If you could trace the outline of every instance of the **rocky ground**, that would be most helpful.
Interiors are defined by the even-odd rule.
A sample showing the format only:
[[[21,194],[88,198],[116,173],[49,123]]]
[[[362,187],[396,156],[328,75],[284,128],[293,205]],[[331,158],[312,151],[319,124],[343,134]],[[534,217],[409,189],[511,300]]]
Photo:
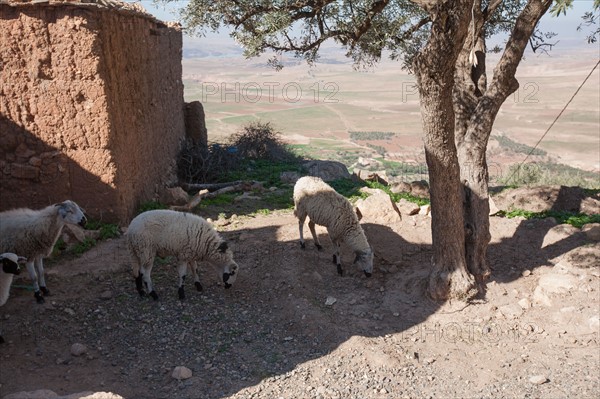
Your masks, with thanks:
[[[7,342],[0,347],[0,398],[33,398],[33,391],[47,389],[36,397],[52,398],[85,391],[110,393],[96,398],[177,399],[182,398],[340,398],[595,398],[600,388],[600,317],[600,244],[582,230],[547,219],[535,220],[491,218],[492,239],[488,257],[494,272],[486,296],[470,303],[457,302],[437,303],[423,295],[431,257],[430,217],[426,215],[403,216],[402,220],[386,219],[386,225],[367,215],[362,223],[376,254],[374,275],[369,279],[350,265],[353,258],[348,248],[342,253],[346,274],[340,278],[331,259],[332,245],[324,238],[325,250],[317,251],[309,240],[306,250],[300,250],[296,220],[290,211],[233,218],[218,222],[220,231],[231,243],[242,270],[232,290],[224,290],[211,266],[203,265],[203,292],[196,292],[188,281],[186,301],[178,300],[173,259],[159,260],[152,274],[160,299],[139,298],[130,271],[130,259],[122,238],[105,241],[81,257],[48,262],[48,286],[53,293],[43,306],[36,304],[25,272],[16,279],[8,303],[0,309],[1,329]],[[70,399],[86,397],[86,393],[70,395]]]

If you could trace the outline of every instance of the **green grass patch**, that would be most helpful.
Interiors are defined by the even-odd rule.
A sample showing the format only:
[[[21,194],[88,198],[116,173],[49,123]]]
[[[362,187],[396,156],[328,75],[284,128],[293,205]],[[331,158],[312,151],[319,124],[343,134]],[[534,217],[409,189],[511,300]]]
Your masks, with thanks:
[[[84,241],[77,244],[71,249],[67,252],[69,253],[77,256],[81,256],[82,254],[86,252],[97,244],[96,240],[88,237],[84,239]]]
[[[163,209],[167,209],[167,206],[157,201],[147,201],[149,202],[142,203],[139,208],[138,210],[138,214],[141,213],[151,210]]]
[[[108,223],[103,223],[99,221],[93,220],[88,220],[85,227],[86,230],[99,230],[99,240],[105,240],[111,238],[116,238],[121,235],[119,227],[117,225]]]
[[[282,161],[278,162],[270,160],[260,159],[254,160],[246,160],[241,163],[238,169],[228,172],[225,180],[229,181],[244,180],[246,181],[253,180],[264,182],[266,186],[272,186],[281,187],[283,184],[280,179],[281,173],[289,171],[294,172],[302,172],[302,169],[300,161]]]
[[[223,206],[233,204],[236,197],[242,194],[241,192],[227,192],[229,193],[224,193],[214,197],[202,199],[199,206]]]
[[[336,190],[336,191],[350,200],[354,201],[360,198],[367,198],[368,194],[359,190],[363,187],[368,187],[374,189],[380,189],[388,194],[392,200],[392,201],[397,202],[402,198],[419,205],[420,206],[431,203],[428,199],[414,196],[408,193],[393,193],[390,187],[377,182],[366,181],[364,182],[359,182],[349,179],[337,179],[328,183]]]
[[[94,230],[99,230],[98,240],[90,237],[85,238],[83,242],[79,242],[75,245],[67,249],[67,245],[62,238],[58,239],[53,248],[51,256],[56,257],[62,254],[66,254],[79,256],[95,246],[100,241],[112,238],[116,238],[120,236],[121,232],[118,225],[108,223],[104,223],[96,220],[91,219],[86,223],[85,230],[91,231]]]
[[[383,156],[385,155],[387,151],[386,151],[385,147],[369,143],[367,143],[367,147],[371,148],[372,149],[378,153],[379,155]]]
[[[280,209],[290,209],[294,207],[293,196],[293,188],[289,187],[281,191],[275,192],[271,192],[264,194],[262,198],[267,204],[271,205],[275,208]]]
[[[383,158],[376,158],[377,161],[381,162],[387,173],[392,176],[411,175],[422,175],[428,178],[428,166],[424,163],[421,164],[417,163],[406,163],[394,161],[387,160]]]
[[[502,211],[497,214],[500,216],[504,216],[509,218],[520,217],[527,219],[542,219],[552,217],[560,224],[568,224],[578,228],[580,228],[584,225],[590,223],[600,223],[600,214],[586,215],[588,214],[563,211],[549,211],[535,212],[518,209],[508,211]]]
[[[429,199],[414,196],[408,193],[393,193],[390,186],[386,186],[380,183],[367,181],[366,183],[368,187],[375,189],[380,189],[387,193],[390,197],[395,203],[403,199],[407,200],[416,204],[420,206],[429,204],[430,203]]]
[[[352,201],[356,200],[360,198],[365,198],[369,195],[360,191],[360,188],[367,186],[365,183],[352,180],[353,179],[337,179],[327,183],[335,190],[340,194]]]

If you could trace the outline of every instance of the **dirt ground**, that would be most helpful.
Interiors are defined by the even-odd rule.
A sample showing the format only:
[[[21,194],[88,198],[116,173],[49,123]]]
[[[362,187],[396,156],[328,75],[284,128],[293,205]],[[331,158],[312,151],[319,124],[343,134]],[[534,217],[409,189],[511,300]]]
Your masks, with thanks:
[[[353,257],[348,248],[343,249],[344,277],[338,276],[331,257],[332,247],[321,227],[325,249],[317,252],[310,239],[305,250],[299,248],[297,223],[291,211],[278,211],[268,215],[235,217],[219,229],[231,244],[242,271],[232,289],[224,290],[210,266],[205,265],[202,276],[204,292],[196,292],[190,280],[186,286],[187,297],[182,303],[177,296],[174,260],[158,261],[152,275],[160,299],[140,298],[136,291],[123,238],[105,241],[81,257],[48,262],[47,281],[52,294],[42,306],[35,303],[26,272],[16,279],[7,304],[0,309],[1,331],[7,342],[0,347],[0,397],[22,391],[49,389],[61,396],[82,391],[109,392],[128,398],[340,398],[593,398],[600,390],[599,310],[600,306],[600,243],[591,241],[581,229],[557,224],[551,219],[531,221],[491,217],[492,240],[488,257],[494,272],[485,297],[472,302],[433,302],[423,295],[431,259],[430,218],[426,216],[404,216],[403,221],[387,226],[366,220],[363,225],[376,254],[374,275],[369,279],[350,265]],[[177,380],[171,375],[177,365],[191,369],[192,378]],[[83,354],[72,355],[72,344],[84,344]]]

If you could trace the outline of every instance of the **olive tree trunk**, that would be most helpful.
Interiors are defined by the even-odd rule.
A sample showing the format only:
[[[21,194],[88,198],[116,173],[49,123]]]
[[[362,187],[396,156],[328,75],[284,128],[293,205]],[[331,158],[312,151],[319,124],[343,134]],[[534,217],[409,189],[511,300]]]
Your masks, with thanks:
[[[431,21],[431,35],[426,45],[415,59],[414,68],[419,88],[426,155],[430,178],[433,257],[427,293],[434,299],[468,298],[485,289],[485,281],[490,273],[486,258],[487,247],[490,242],[488,176],[486,150],[493,123],[502,103],[519,87],[515,74],[529,40],[539,20],[550,7],[552,0],[529,0],[517,20],[502,56],[494,71],[492,82],[488,88],[485,65],[485,42],[484,25],[502,1],[492,1],[482,10],[482,0],[432,1],[416,1],[429,12]]]
[[[551,5],[552,0],[530,0],[518,17],[504,52],[494,71],[492,82],[488,89],[485,65],[485,39],[483,27],[488,17],[492,15],[500,1],[492,2],[485,9],[481,9],[481,0],[475,0],[472,13],[472,19],[464,46],[457,60],[454,91],[455,127],[455,136],[461,179],[464,191],[463,209],[465,238],[465,254],[468,271],[474,276],[480,292],[485,292],[485,282],[491,273],[486,258],[487,247],[490,241],[488,174],[486,150],[494,121],[502,104],[519,87],[515,74],[529,40],[539,20]]]
[[[472,1],[459,0],[454,2],[438,2],[429,11],[432,22],[430,39],[415,59],[414,68],[419,89],[422,120],[425,139],[426,159],[429,171],[432,222],[433,268],[429,277],[428,292],[433,299],[466,298],[473,296],[476,292],[474,280],[467,270],[465,259],[465,246],[464,219],[462,209],[462,187],[454,134],[455,120],[452,96],[454,84],[454,74],[456,62],[466,36]]]

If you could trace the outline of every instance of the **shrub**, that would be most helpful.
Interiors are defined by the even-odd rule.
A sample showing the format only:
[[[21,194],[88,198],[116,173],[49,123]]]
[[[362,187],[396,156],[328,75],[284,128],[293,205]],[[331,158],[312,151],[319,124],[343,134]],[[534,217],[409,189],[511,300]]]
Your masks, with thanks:
[[[205,146],[187,141],[184,145],[179,155],[177,163],[178,179],[183,182],[203,183],[212,182],[221,182],[225,171],[236,168],[239,161],[239,157],[236,153],[235,149],[225,144],[213,143],[206,147]]]
[[[221,182],[246,178],[249,162],[283,163],[290,164],[298,163],[298,158],[294,153],[291,147],[284,143],[281,137],[281,133],[277,131],[268,123],[253,122],[243,127],[238,133],[231,136],[227,143],[214,143],[206,147],[188,142],[180,152],[177,163],[179,180],[183,182],[198,183]]]
[[[253,122],[243,127],[241,131],[233,135],[230,139],[230,145],[237,153],[239,157],[250,159],[258,159],[276,161],[287,161],[296,158],[288,146],[281,140],[281,133],[275,130],[270,123]]]

